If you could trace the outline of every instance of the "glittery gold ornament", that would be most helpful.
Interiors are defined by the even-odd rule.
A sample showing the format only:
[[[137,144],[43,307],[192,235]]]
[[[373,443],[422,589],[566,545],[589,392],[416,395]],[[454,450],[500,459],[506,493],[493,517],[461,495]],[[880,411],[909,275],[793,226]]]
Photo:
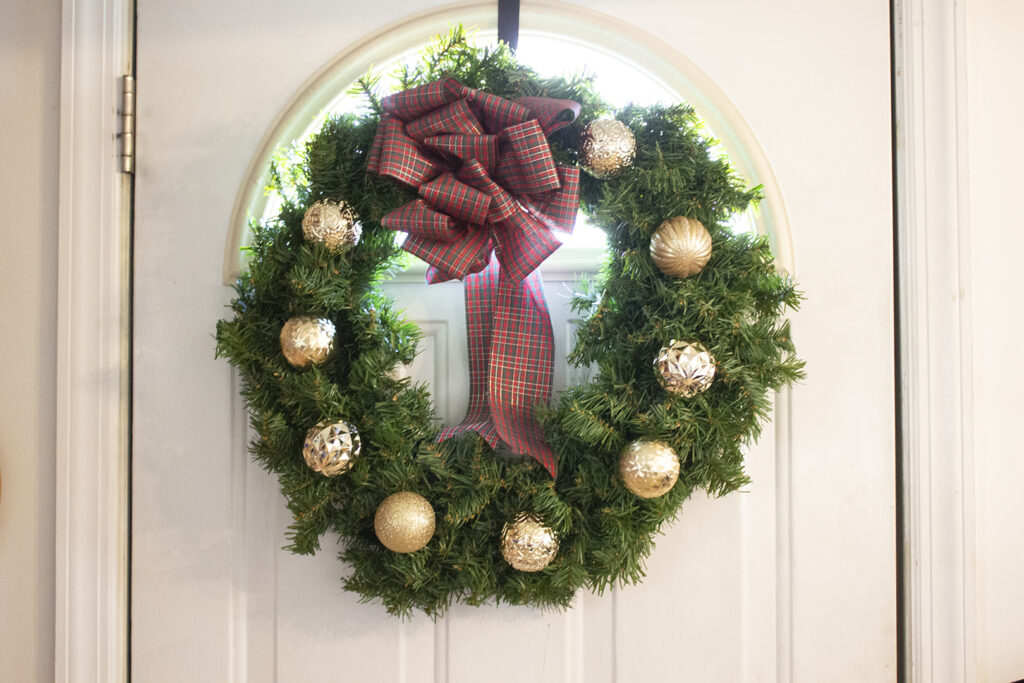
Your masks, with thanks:
[[[589,123],[582,132],[579,143],[582,166],[587,172],[599,179],[608,178],[620,170],[631,165],[634,161],[636,146],[635,137],[626,125],[615,119],[599,119]]]
[[[679,477],[680,463],[676,453],[666,442],[638,440],[628,445],[621,455],[619,463],[620,474],[626,487],[637,496],[644,498],[653,498],[662,496],[673,487]]]
[[[308,431],[302,449],[303,458],[310,468],[329,477],[348,471],[359,454],[361,445],[357,430],[343,421],[330,424],[323,421]]]
[[[304,237],[308,242],[323,242],[332,253],[339,253],[357,243],[361,235],[361,228],[357,221],[354,210],[345,202],[335,202],[327,200],[321,200],[310,206],[305,213],[302,223]]]
[[[557,553],[559,545],[557,537],[553,531],[545,525],[536,514],[521,512],[503,527],[501,539],[501,550],[506,561],[515,569],[525,572],[535,572],[544,569],[553,559]]]
[[[335,327],[332,321],[324,318],[314,318],[306,316],[297,316],[288,320],[282,328],[280,335],[280,344],[282,352],[290,364],[298,368],[303,368],[311,364],[319,364],[325,361],[332,349],[335,332]]]
[[[654,361],[655,373],[660,383],[667,391],[687,397],[691,397],[706,390],[712,383],[716,369],[715,361],[705,347],[698,343],[671,340],[669,344],[661,349]]]
[[[390,550],[400,553],[410,553],[420,549],[428,543],[435,531],[435,516],[433,508],[425,498],[413,492],[404,491],[389,496],[378,506],[374,520],[375,533],[382,544]]]
[[[652,258],[659,269],[667,275],[683,278],[699,273],[709,261],[712,251],[712,242],[711,237],[704,225],[698,220],[685,217],[674,217],[662,223],[652,237],[650,248]]]

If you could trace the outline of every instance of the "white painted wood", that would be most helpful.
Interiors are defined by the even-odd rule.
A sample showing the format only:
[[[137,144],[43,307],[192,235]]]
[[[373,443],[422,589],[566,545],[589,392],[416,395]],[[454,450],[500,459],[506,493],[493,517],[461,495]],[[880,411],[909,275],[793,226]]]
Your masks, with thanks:
[[[899,178],[900,315],[903,326],[902,370],[904,426],[905,584],[907,591],[907,655],[911,681],[974,681],[977,677],[975,574],[973,403],[971,231],[968,174],[965,61],[965,5],[928,0],[904,0],[896,4],[896,61],[897,167]]]
[[[115,143],[120,76],[130,70],[131,3],[120,0],[68,0],[63,6],[61,121],[57,375],[56,612],[55,679],[59,681],[126,681],[127,665],[128,373],[130,180],[120,174]]]
[[[341,592],[331,538],[316,557],[295,557],[279,550],[288,519],[273,481],[245,459],[245,436],[231,371],[213,356],[212,327],[231,293],[219,285],[232,199],[259,144],[296,88],[339,50],[413,11],[412,2],[346,6],[310,0],[300,6],[254,1],[243,15],[209,3],[140,1],[140,95],[136,255],[132,665],[136,680],[266,680],[495,681],[531,678],[554,681],[711,680],[833,680],[839,671],[854,681],[894,679],[895,653],[891,285],[888,96],[888,16],[886,3],[658,5],[595,3],[577,23],[586,24],[601,10],[610,46],[641,36],[683,51],[743,115],[751,151],[760,147],[785,195],[809,304],[795,319],[797,342],[809,365],[809,381],[779,400],[779,420],[751,453],[751,491],[712,501],[697,495],[657,545],[646,583],[600,596],[581,595],[573,611],[551,614],[526,609],[456,608],[446,620],[399,622]],[[430,336],[413,374],[432,381],[446,419],[458,419],[465,405],[465,343],[459,287],[390,284]],[[555,330],[562,350],[573,325],[564,300],[551,294]],[[460,9],[435,13],[439,26],[460,17]],[[721,29],[726,26],[739,49],[723,49]],[[548,292],[561,285],[549,275]]]
[[[974,551],[974,592],[976,680],[986,683],[1024,679],[1024,581],[1024,545],[1021,541],[1020,519],[1024,519],[1024,501],[1018,485],[1024,478],[1024,459],[1020,458],[1019,393],[1024,381],[1024,359],[1017,348],[1022,329],[1019,312],[1024,279],[1017,257],[1024,249],[1019,208],[1006,198],[1015,196],[1017,168],[1024,153],[1024,140],[1015,132],[1024,113],[1024,98],[1019,88],[1006,86],[1017,77],[1019,64],[1024,63],[1024,47],[1018,38],[1024,26],[1024,4],[1002,0],[977,0],[967,4],[965,24],[966,134],[970,155],[957,166],[969,181],[966,230],[971,246],[960,258],[970,260],[969,290],[972,382],[969,387],[973,400],[962,419],[970,421],[972,430]]]

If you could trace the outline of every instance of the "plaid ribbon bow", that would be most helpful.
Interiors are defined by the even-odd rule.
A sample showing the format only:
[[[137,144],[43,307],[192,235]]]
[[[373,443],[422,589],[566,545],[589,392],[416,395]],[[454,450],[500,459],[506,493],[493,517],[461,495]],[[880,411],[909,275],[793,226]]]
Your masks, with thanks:
[[[531,411],[537,403],[546,403],[550,396],[553,370],[553,333],[538,266],[562,244],[553,231],[572,232],[578,207],[579,169],[555,164],[546,137],[574,120],[581,108],[577,102],[534,97],[509,100],[467,87],[451,78],[390,95],[383,100],[384,111],[369,155],[368,170],[418,188],[418,198],[388,213],[382,220],[384,227],[409,233],[403,248],[430,264],[426,279],[431,284],[460,278],[465,282],[470,361],[470,406],[462,424],[442,430],[441,441],[475,430],[495,448],[503,439],[514,452],[531,454],[554,476],[557,471],[556,459]]]

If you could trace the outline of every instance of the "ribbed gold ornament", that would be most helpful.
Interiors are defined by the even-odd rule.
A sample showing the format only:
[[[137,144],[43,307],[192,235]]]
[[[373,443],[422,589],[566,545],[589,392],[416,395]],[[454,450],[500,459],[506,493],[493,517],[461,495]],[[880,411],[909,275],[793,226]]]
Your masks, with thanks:
[[[712,242],[710,234],[702,223],[695,219],[684,217],[674,217],[662,223],[652,237],[650,248],[652,258],[659,269],[665,274],[681,278],[685,278],[700,272],[708,262],[712,253]]]
[[[305,462],[312,469],[329,477],[348,471],[359,454],[361,445],[357,430],[343,421],[332,423],[321,422],[307,432],[302,451]]]
[[[322,200],[313,204],[306,210],[302,223],[304,238],[310,242],[322,242],[332,253],[339,253],[357,243],[361,235],[361,228],[352,207],[345,202],[335,202],[328,200]]]
[[[669,344],[660,350],[654,361],[655,373],[660,383],[667,391],[687,397],[691,397],[711,387],[716,369],[715,361],[705,347],[698,343],[671,340]]]
[[[637,440],[628,445],[621,455],[619,463],[620,474],[626,487],[637,496],[644,498],[653,498],[662,496],[672,488],[678,479],[680,468],[679,458],[674,450],[663,441],[653,441]]]
[[[593,176],[600,179],[608,178],[620,170],[631,165],[635,159],[636,143],[634,135],[626,125],[615,119],[600,119],[591,122],[585,128],[580,137],[579,146],[582,167]]]
[[[413,492],[404,491],[389,496],[378,506],[374,520],[374,530],[381,543],[390,550],[399,553],[411,553],[424,547],[431,539],[435,530],[435,513],[429,502],[422,496]]]
[[[329,319],[304,316],[296,316],[288,320],[282,328],[279,339],[282,353],[291,365],[298,368],[304,368],[311,364],[319,364],[324,362],[332,350],[336,326]]]
[[[544,569],[556,556],[559,545],[556,535],[536,514],[521,512],[503,527],[501,539],[501,550],[506,561],[515,569],[525,572],[535,572]]]

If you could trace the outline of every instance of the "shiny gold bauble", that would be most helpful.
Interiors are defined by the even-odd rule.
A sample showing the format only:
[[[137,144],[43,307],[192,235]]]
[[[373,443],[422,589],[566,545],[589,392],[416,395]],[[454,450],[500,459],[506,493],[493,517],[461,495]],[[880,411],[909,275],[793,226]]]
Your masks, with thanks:
[[[582,168],[598,179],[608,178],[634,162],[636,147],[635,137],[626,125],[615,119],[599,119],[589,123],[582,132],[579,143],[579,149]]]
[[[644,498],[653,498],[662,496],[672,488],[678,479],[680,468],[679,458],[674,450],[665,442],[637,440],[628,445],[621,455],[619,463],[620,474],[626,487],[637,496]]]
[[[712,251],[712,242],[710,234],[702,223],[695,219],[684,217],[674,217],[662,223],[652,237],[650,248],[652,258],[659,269],[667,275],[683,278],[699,273],[709,261]]]
[[[305,213],[302,223],[303,235],[307,241],[323,243],[332,253],[339,253],[357,243],[361,235],[361,228],[357,221],[354,210],[347,203],[322,200],[310,206]]]
[[[305,462],[312,469],[329,477],[348,471],[359,454],[361,445],[357,430],[343,421],[339,421],[331,424],[321,422],[307,432],[302,451]]]
[[[698,343],[671,340],[669,344],[660,350],[654,361],[655,373],[659,382],[667,391],[687,397],[691,397],[706,390],[712,383],[716,369],[715,361],[705,347]]]
[[[539,517],[531,513],[521,512],[503,527],[501,539],[501,551],[506,561],[515,569],[525,572],[535,572],[544,569],[553,559],[557,553],[559,545],[556,534],[541,521]]]
[[[403,491],[387,497],[378,507],[374,519],[374,527],[377,537],[384,546],[397,553],[410,553],[423,548],[429,541],[435,532],[435,514],[431,505],[423,496],[409,491]]]
[[[291,365],[298,368],[304,368],[311,364],[319,364],[324,362],[332,350],[335,331],[334,323],[328,319],[303,316],[297,316],[288,320],[282,328],[279,339],[282,353]]]

